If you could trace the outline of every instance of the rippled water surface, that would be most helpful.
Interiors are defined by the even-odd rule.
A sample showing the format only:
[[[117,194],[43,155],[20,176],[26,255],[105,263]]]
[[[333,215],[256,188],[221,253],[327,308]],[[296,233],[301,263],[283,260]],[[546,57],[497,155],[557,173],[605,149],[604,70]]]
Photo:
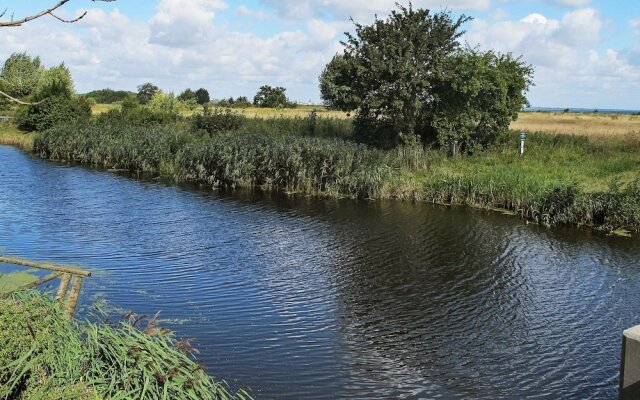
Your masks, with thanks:
[[[126,178],[112,173],[50,163],[32,157],[13,148],[0,146],[0,245],[5,254],[82,266],[95,272],[82,293],[83,313],[106,299],[123,309],[149,314],[161,309],[166,324],[183,337],[195,337],[200,359],[214,376],[251,389],[257,398],[452,398],[505,399],[616,398],[621,330],[640,322],[640,247],[638,239],[616,239],[571,229],[546,230],[508,217],[463,209],[448,209],[394,202],[323,201],[237,193],[231,195]]]

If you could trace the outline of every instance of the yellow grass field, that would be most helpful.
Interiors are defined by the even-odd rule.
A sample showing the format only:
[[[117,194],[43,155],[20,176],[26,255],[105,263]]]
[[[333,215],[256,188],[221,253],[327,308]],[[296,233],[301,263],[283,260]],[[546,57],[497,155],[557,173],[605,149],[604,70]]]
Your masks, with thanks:
[[[522,112],[517,120],[511,125],[511,129],[521,131],[555,133],[603,137],[618,136],[633,133],[640,133],[640,116],[612,114],[537,112]],[[276,109],[251,107],[244,109],[233,109],[250,118],[306,117],[312,110],[316,110],[318,117],[347,119],[351,117],[347,113],[336,111],[331,111],[322,106],[300,106],[296,108]],[[107,104],[98,104],[93,107],[93,114],[97,115],[118,106]],[[193,111],[183,111],[184,116],[191,115],[201,110],[200,108]]]
[[[539,132],[557,133],[592,136],[604,138],[614,136],[623,136],[632,133],[640,133],[640,116],[612,114],[593,114],[536,112],[520,113],[519,119],[511,125],[511,129],[533,132]]]

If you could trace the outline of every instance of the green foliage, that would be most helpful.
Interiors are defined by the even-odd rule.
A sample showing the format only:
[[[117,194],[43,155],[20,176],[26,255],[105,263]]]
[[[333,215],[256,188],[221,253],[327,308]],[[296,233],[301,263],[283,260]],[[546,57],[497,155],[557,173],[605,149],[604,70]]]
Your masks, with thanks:
[[[171,114],[178,114],[180,105],[179,101],[173,93],[165,93],[162,91],[157,91],[146,105],[152,112]]]
[[[286,89],[282,87],[272,87],[268,85],[262,85],[255,96],[253,102],[255,106],[263,108],[278,108],[291,107],[295,105],[289,101],[286,95]]]
[[[190,142],[178,153],[177,162],[185,174],[186,179],[207,182],[216,186],[260,186],[270,188],[280,188],[292,192],[297,192],[366,198],[375,196],[389,171],[382,153],[364,146],[335,139],[324,139],[293,136],[250,134],[226,136],[200,142]]]
[[[123,101],[128,98],[135,97],[135,93],[127,91],[117,91],[107,88],[93,91],[82,95],[86,98],[90,99],[94,99],[97,104],[111,104]]]
[[[193,116],[192,121],[192,130],[197,133],[204,133],[212,137],[217,134],[224,132],[238,131],[243,126],[246,121],[246,117],[233,111],[229,108],[225,109],[215,108],[212,111],[206,104],[205,106],[203,112]]]
[[[89,164],[120,169],[157,173],[163,173],[172,168],[175,160],[175,155],[184,145],[189,137],[182,132],[181,126],[158,124],[134,124],[135,118],[129,120],[126,113],[123,119],[114,118],[102,119],[97,122],[85,124],[58,125],[39,134],[34,141],[34,151],[42,156],[47,158],[71,160]]]
[[[473,50],[468,50],[451,58],[446,69],[446,78],[441,81],[435,89],[439,94],[439,98],[424,115],[426,127],[423,131],[423,138],[426,142],[447,145],[457,141],[464,152],[470,152],[487,147],[495,143],[506,134],[512,121],[516,120],[523,105],[529,105],[524,93],[531,83],[532,68],[509,55],[501,55],[490,51],[483,53]]]
[[[203,88],[199,88],[195,93],[196,99],[198,104],[203,105],[210,102],[210,96],[209,92],[205,89]]]
[[[196,100],[197,101],[196,93],[192,90],[190,88],[186,88],[178,97],[178,99],[182,101]]]
[[[483,54],[473,50],[460,48],[459,40],[463,33],[462,26],[471,19],[463,15],[455,19],[450,12],[433,13],[424,9],[413,9],[410,3],[409,7],[398,6],[386,20],[377,19],[370,27],[355,23],[355,34],[348,34],[343,54],[335,56],[320,76],[321,95],[328,107],[349,112],[355,110],[354,128],[357,140],[383,147],[402,145],[413,145],[420,143],[446,145],[452,140],[462,140],[467,150],[488,145],[505,132],[509,122],[526,102],[523,94],[529,87],[532,70],[519,59],[495,54],[491,52]]]
[[[161,124],[173,124],[183,119],[179,112],[179,103],[175,98],[170,95],[165,95],[159,91],[146,106],[139,103],[136,99],[130,98],[125,99],[119,108],[115,108],[101,114],[97,117],[97,121],[105,125],[112,124],[120,125],[125,124],[142,127],[143,126]]]
[[[158,328],[156,318],[150,319],[143,331],[127,323],[112,326],[87,322],[69,322],[64,318],[61,308],[43,295],[35,293],[25,293],[0,301],[0,398],[13,399],[97,399],[110,398],[117,399],[219,399],[250,398],[244,391],[232,395],[225,385],[214,382],[196,362],[181,349],[188,348],[188,342],[178,342],[170,332]]]
[[[34,92],[38,86],[45,70],[42,65],[39,57],[32,58],[25,53],[13,53],[5,62],[0,73],[0,89],[15,98],[22,99],[26,98]]]
[[[240,96],[236,99],[232,98],[220,100],[216,105],[222,108],[247,108],[252,106],[252,104],[246,96]]]
[[[36,102],[45,99],[53,97],[59,97],[70,98],[76,95],[71,74],[68,68],[63,63],[59,66],[50,68],[44,72],[32,96],[32,100]]]
[[[138,87],[137,99],[140,104],[147,104],[160,89],[156,86],[150,83],[146,83],[139,86]]]
[[[86,99],[75,96],[70,96],[63,95],[59,96],[51,96],[29,106],[22,106],[16,113],[14,117],[14,121],[19,128],[25,131],[42,131],[50,128],[61,122],[67,123],[75,121],[80,122],[85,122],[89,120],[91,116],[91,106]]]

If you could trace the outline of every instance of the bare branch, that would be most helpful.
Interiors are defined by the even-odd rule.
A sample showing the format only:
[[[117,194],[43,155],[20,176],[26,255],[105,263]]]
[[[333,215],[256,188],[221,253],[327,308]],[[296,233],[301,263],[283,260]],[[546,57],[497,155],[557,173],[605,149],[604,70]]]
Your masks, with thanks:
[[[23,105],[35,105],[40,103],[41,102],[35,103],[31,103],[22,101],[13,97],[6,93],[2,91],[0,91],[0,96],[2,96],[16,103]]]
[[[29,22],[47,15],[49,15],[64,23],[73,23],[78,21],[85,17],[87,13],[83,13],[80,17],[70,20],[66,20],[59,17],[53,13],[71,0],[60,0],[59,2],[50,8],[41,11],[37,13],[23,18],[15,21],[6,21],[4,22],[0,21],[0,27],[17,27]],[[91,0],[94,2],[98,1],[107,2],[112,2],[117,0]],[[4,17],[6,10],[0,14],[0,18]]]

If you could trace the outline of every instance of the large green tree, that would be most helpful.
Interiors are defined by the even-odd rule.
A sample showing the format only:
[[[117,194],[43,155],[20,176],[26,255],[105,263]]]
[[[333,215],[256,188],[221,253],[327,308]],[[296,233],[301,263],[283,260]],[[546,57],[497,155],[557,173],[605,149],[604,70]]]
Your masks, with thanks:
[[[477,132],[476,126],[496,127],[496,133],[506,130],[509,121],[526,101],[523,95],[530,82],[531,69],[518,59],[491,53],[485,54],[461,47],[459,38],[464,34],[463,25],[471,19],[463,15],[456,18],[449,12],[433,12],[425,9],[414,9],[412,5],[405,7],[398,4],[387,19],[379,19],[367,26],[355,23],[355,34],[347,34],[343,53],[335,56],[320,75],[320,93],[327,106],[345,111],[355,111],[355,134],[361,141],[385,147],[422,142],[446,144],[450,140],[467,140],[467,150],[491,140],[476,141],[472,134],[463,134],[457,139],[452,129],[464,124],[468,132]],[[465,123],[455,123],[447,119],[453,115],[448,110],[451,104],[466,113]],[[464,73],[473,73],[474,82],[465,82]],[[493,120],[489,123],[485,118],[490,109]],[[500,89],[501,96],[490,91],[490,87]],[[491,93],[491,100],[481,99]],[[476,71],[471,64],[482,68]],[[459,66],[462,61],[466,67]],[[504,79],[518,81],[513,83]]]
[[[138,91],[137,98],[140,104],[145,104],[149,103],[156,93],[160,91],[159,87],[150,83],[145,83],[137,87]]]
[[[0,90],[17,99],[23,99],[33,93],[39,85],[45,70],[42,65],[39,57],[33,58],[25,53],[14,53],[6,60],[0,72]]]
[[[200,88],[195,92],[195,96],[198,104],[203,105],[210,102],[210,96],[209,92],[205,89],[204,88]]]
[[[254,98],[254,105],[258,107],[265,108],[270,108],[287,107],[290,103],[286,95],[286,89],[283,87],[272,87],[268,85],[262,85]]]

